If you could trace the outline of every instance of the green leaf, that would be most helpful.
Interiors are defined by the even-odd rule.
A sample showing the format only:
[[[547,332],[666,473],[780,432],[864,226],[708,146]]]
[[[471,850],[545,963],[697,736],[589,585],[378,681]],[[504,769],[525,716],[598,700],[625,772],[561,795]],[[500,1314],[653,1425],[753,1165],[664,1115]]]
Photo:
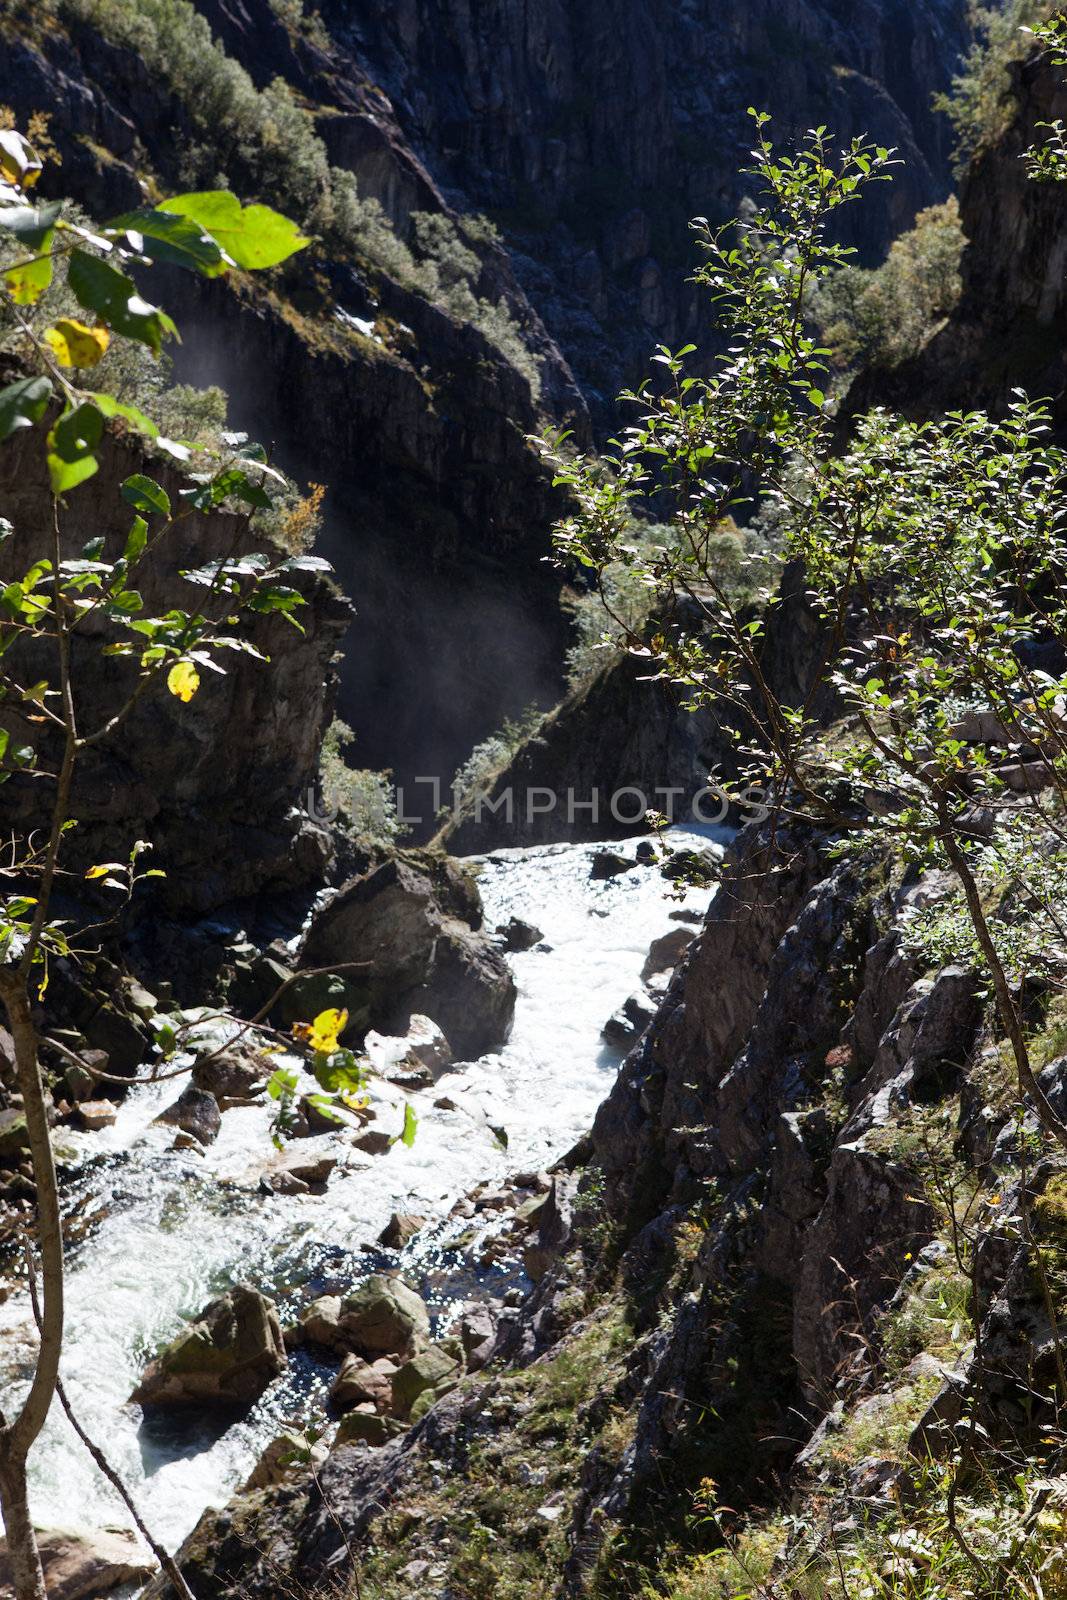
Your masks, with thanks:
[[[122,418],[135,429],[154,441],[158,448],[179,461],[187,461],[192,453],[189,447],[167,438],[161,434],[156,424],[144,413],[134,406],[117,400],[113,396],[101,393],[91,393],[90,396],[106,416]]]
[[[143,552],[147,541],[148,523],[142,516],[138,515],[134,520],[123,553],[123,559],[130,565],[137,561]]]
[[[227,271],[227,263],[219,244],[192,217],[152,208],[142,208],[113,219],[108,225],[108,232],[126,233],[133,248],[154,261],[194,270],[207,277],[215,277]]]
[[[152,479],[142,474],[135,474],[125,480],[121,487],[121,494],[137,511],[148,514],[157,513],[166,516],[170,516],[171,506],[169,497],[164,489]]]
[[[71,253],[68,280],[72,291],[80,304],[92,312],[116,332],[145,344],[158,356],[165,335],[177,337],[177,328],[168,315],[142,298],[132,280],[106,262],[79,248]]]
[[[4,441],[20,428],[28,427],[40,420],[52,395],[52,382],[46,377],[22,379],[0,390],[0,442]]]
[[[85,401],[63,414],[49,435],[48,463],[53,492],[57,495],[65,493],[93,475],[99,469],[94,452],[102,437],[104,422],[103,415],[91,401]]]
[[[52,281],[54,268],[52,254],[53,230],[48,230],[40,248],[31,258],[4,271],[3,281],[13,301],[19,305],[33,305],[48,288]]]
[[[405,1106],[403,1128],[398,1141],[410,1149],[414,1144],[416,1136],[418,1121],[415,1111],[410,1103],[406,1101]]]
[[[234,265],[250,270],[264,269],[278,264],[305,247],[310,242],[292,221],[270,208],[259,204],[244,206],[230,190],[215,190],[178,195],[164,202],[160,210],[193,219],[212,236]]]

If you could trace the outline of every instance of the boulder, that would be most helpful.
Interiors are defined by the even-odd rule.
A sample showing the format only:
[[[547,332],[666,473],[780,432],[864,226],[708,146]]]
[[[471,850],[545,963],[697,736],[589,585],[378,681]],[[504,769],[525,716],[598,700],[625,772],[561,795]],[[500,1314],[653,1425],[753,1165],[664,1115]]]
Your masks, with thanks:
[[[246,1103],[260,1094],[274,1069],[273,1063],[249,1042],[239,1040],[219,1051],[203,1053],[194,1064],[191,1075],[193,1086],[214,1096],[221,1111],[232,1105]]]
[[[37,1529],[37,1541],[49,1600],[93,1600],[125,1584],[142,1584],[157,1568],[154,1560],[131,1529],[110,1526],[91,1533],[51,1528]],[[15,1591],[5,1540],[0,1540],[0,1600],[13,1600]]]
[[[347,1346],[368,1357],[383,1355],[408,1355],[425,1345],[429,1337],[429,1312],[421,1297],[399,1279],[375,1274],[342,1302],[340,1318],[341,1336]]]
[[[606,849],[593,851],[589,877],[594,881],[606,881],[623,874],[636,867],[637,861],[622,855],[617,851]]]
[[[514,984],[506,965],[483,933],[476,890],[459,868],[442,857],[400,854],[354,879],[314,915],[300,958],[303,965],[322,967],[354,962],[366,963],[366,975],[360,974],[369,1022],[392,1033],[404,1032],[417,1014],[434,1019],[459,1057],[467,1059],[497,1047],[506,1037],[514,1009]]]
[[[190,1085],[182,1093],[176,1101],[155,1119],[157,1123],[177,1126],[183,1131],[196,1137],[202,1145],[209,1145],[216,1139],[221,1126],[221,1114],[214,1094]]]
[[[331,1348],[339,1348],[342,1338],[340,1324],[342,1302],[340,1296],[326,1295],[318,1298],[305,1309],[300,1319],[300,1324],[306,1337],[315,1343]]]
[[[399,1014],[408,1027],[414,1014],[425,1013],[439,1023],[459,1060],[471,1060],[500,1047],[506,1041],[514,1015],[516,992],[514,979],[505,961],[483,935],[453,923],[436,941],[432,970],[426,982],[406,1000]]]
[[[354,1354],[348,1354],[345,1359],[330,1391],[330,1400],[340,1410],[348,1410],[358,1405],[370,1402],[379,1409],[388,1409],[391,1403],[393,1379],[398,1370],[397,1365],[386,1357],[381,1357],[371,1363]]]
[[[374,1070],[392,1082],[408,1087],[429,1087],[452,1060],[451,1048],[441,1028],[428,1017],[416,1013],[411,1016],[405,1035],[391,1037],[372,1030],[365,1038],[365,1048]]]
[[[639,994],[628,998],[624,1004],[603,1026],[602,1035],[606,1042],[622,1049],[627,1049],[641,1037],[656,1013],[656,1006],[647,995]]]
[[[342,1417],[334,1443],[334,1448],[343,1445],[362,1443],[374,1447],[380,1447],[405,1431],[403,1424],[383,1416],[368,1405],[348,1412]]]
[[[530,950],[543,940],[543,934],[537,927],[516,917],[512,916],[506,924],[497,925],[496,931],[501,949],[509,953],[520,953]]]
[[[431,1346],[403,1364],[396,1373],[392,1382],[392,1408],[394,1415],[416,1421],[440,1398],[456,1386],[463,1374],[462,1346],[456,1340],[449,1340]]]
[[[379,1242],[388,1249],[401,1250],[412,1238],[416,1236],[425,1224],[426,1219],[420,1215],[394,1212],[379,1236]]]
[[[97,1131],[114,1124],[117,1118],[117,1108],[110,1100],[82,1100],[76,1109],[77,1120],[86,1130]]]
[[[288,1364],[277,1313],[267,1298],[249,1286],[239,1285],[208,1305],[198,1317],[150,1363],[130,1400],[145,1407],[181,1407],[214,1404],[245,1406],[255,1401]]]
[[[642,980],[646,980],[658,973],[671,970],[676,966],[695,937],[694,929],[683,926],[679,926],[656,939],[652,943],[641,973]]]

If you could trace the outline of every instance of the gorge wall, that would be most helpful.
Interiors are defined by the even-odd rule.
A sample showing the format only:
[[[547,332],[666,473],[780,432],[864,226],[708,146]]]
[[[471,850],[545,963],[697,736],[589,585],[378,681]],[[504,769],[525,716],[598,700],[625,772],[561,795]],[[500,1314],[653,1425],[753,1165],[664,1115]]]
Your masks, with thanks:
[[[929,112],[930,94],[947,85],[967,35],[963,0],[872,1],[859,9],[810,0],[782,7],[622,3],[491,8],[477,15],[456,4],[324,5],[324,30],[287,25],[266,0],[203,0],[198,9],[228,56],[262,89],[281,79],[305,109],[301,135],[320,141],[324,160],[381,203],[399,239],[412,243],[416,212],[451,221],[484,211],[500,231],[476,230],[475,296],[506,310],[521,359],[452,309],[413,290],[366,250],[310,252],[265,295],[239,304],[218,284],[184,291],[173,304],[187,338],[174,357],[179,377],[229,388],[232,422],[275,444],[280,462],[297,475],[329,484],[323,547],[360,612],[343,665],[339,709],[356,730],[358,764],[449,777],[475,741],[530,704],[558,700],[566,624],[557,606],[559,579],[545,563],[556,500],[527,436],[549,422],[574,428],[579,443],[613,420],[612,399],[623,380],[637,378],[654,343],[708,338],[711,319],[685,280],[692,264],[685,223],[696,212],[723,219],[736,210],[749,137],[745,106],[767,105],[783,138],[810,123],[813,105],[842,138],[861,131],[900,148],[908,165],[867,217],[856,240],[872,260],[920,208],[949,189],[945,125]],[[0,99],[21,119],[45,110],[62,163],[45,182],[104,213],[136,202],[145,188],[174,189],[211,143],[188,85],[151,68],[123,32],[139,8],[5,0]],[[228,179],[245,194],[293,206],[288,136],[275,129],[266,156],[228,155]],[[326,167],[316,167],[295,198],[310,201]]]

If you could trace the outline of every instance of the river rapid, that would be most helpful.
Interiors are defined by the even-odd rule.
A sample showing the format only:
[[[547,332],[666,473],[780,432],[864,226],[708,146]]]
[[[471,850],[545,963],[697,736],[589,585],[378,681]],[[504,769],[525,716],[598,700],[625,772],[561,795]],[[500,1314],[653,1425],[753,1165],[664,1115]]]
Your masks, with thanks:
[[[181,1086],[172,1082],[133,1089],[106,1131],[61,1136],[76,1149],[76,1173],[66,1192],[77,1223],[69,1264],[64,1376],[74,1411],[116,1465],[157,1537],[174,1549],[208,1505],[220,1505],[244,1481],[265,1445],[289,1419],[306,1416],[334,1374],[305,1349],[295,1352],[287,1373],[242,1418],[145,1420],[128,1398],[148,1358],[212,1297],[239,1281],[252,1283],[278,1300],[284,1323],[314,1293],[348,1289],[374,1268],[396,1262],[374,1242],[393,1211],[415,1212],[436,1223],[403,1253],[404,1274],[427,1295],[439,1326],[447,1325],[450,1305],[511,1282],[506,1264],[479,1274],[471,1265],[471,1222],[445,1221],[454,1203],[481,1181],[547,1167],[586,1132],[621,1059],[599,1036],[605,1020],[635,991],[651,940],[677,926],[671,911],[705,912],[710,891],[690,891],[679,901],[655,866],[640,865],[604,883],[590,880],[591,844],[495,852],[481,862],[479,882],[489,928],[518,916],[543,931],[541,946],[509,957],[519,991],[512,1035],[501,1052],[451,1069],[434,1088],[409,1095],[420,1119],[415,1143],[372,1159],[353,1149],[344,1134],[299,1141],[302,1152],[328,1151],[341,1157],[324,1193],[282,1197],[262,1192],[259,1179],[274,1157],[267,1105],[227,1110],[218,1140],[201,1155],[172,1151],[173,1130],[153,1123]],[[129,1522],[128,1515],[55,1406],[31,1459],[31,1500],[37,1524],[88,1529]],[[25,1300],[16,1294],[0,1307],[0,1383],[10,1402],[28,1379],[31,1332]],[[399,1133],[403,1118],[403,1092],[377,1081],[378,1126]],[[675,831],[671,845],[725,843],[724,830]],[[449,1247],[463,1227],[463,1250]]]

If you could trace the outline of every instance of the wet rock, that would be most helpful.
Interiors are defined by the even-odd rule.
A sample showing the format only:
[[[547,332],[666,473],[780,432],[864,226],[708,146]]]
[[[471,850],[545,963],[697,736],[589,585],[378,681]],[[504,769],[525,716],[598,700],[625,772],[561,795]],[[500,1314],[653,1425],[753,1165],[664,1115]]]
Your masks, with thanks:
[[[77,1120],[87,1131],[97,1131],[115,1124],[117,1117],[117,1107],[109,1100],[84,1100],[78,1106],[76,1112]]]
[[[305,1153],[298,1145],[289,1148],[280,1157],[275,1159],[264,1175],[263,1182],[272,1191],[279,1194],[287,1194],[311,1192],[320,1193],[324,1191],[329,1178],[337,1165],[337,1156],[327,1152]]]
[[[402,1280],[375,1274],[342,1302],[340,1318],[341,1335],[351,1348],[366,1356],[409,1354],[427,1342],[429,1337],[429,1313],[423,1299]]]
[[[400,1250],[422,1229],[426,1222],[426,1218],[418,1214],[394,1212],[379,1236],[379,1243],[389,1249]]]
[[[180,1130],[176,1135],[171,1147],[174,1151],[195,1153],[202,1156],[205,1148],[195,1136]]]
[[[375,1026],[404,1031],[415,1014],[431,1017],[443,1030],[456,1053],[467,1060],[499,1046],[506,1037],[514,1008],[514,983],[505,963],[480,930],[480,907],[470,881],[455,864],[437,856],[397,856],[352,881],[314,917],[301,960],[316,967],[357,960],[368,964],[366,987],[370,1017]]]
[[[221,1127],[221,1116],[218,1104],[213,1094],[190,1085],[182,1093],[177,1100],[154,1120],[158,1123],[177,1126],[183,1131],[194,1136],[205,1146],[214,1142]]]
[[[616,851],[605,849],[592,852],[589,878],[594,881],[606,881],[632,870],[637,864],[635,859],[626,857]]]
[[[341,1419],[333,1446],[334,1450],[343,1445],[362,1443],[376,1448],[382,1446],[405,1431],[403,1424],[383,1416],[370,1406],[356,1408],[346,1413]]]
[[[506,924],[498,925],[496,929],[501,948],[507,953],[521,953],[529,950],[541,942],[543,935],[539,929],[522,919],[512,916]]]
[[[156,1569],[155,1560],[132,1531],[123,1527],[106,1527],[92,1533],[50,1528],[37,1529],[37,1541],[49,1600],[93,1600],[123,1585],[144,1582]],[[5,1540],[0,1540],[0,1600],[10,1600],[14,1593],[12,1573]]]
[[[268,1443],[244,1485],[244,1491],[252,1491],[285,1483],[306,1474],[310,1466],[317,1469],[327,1459],[328,1447],[320,1440],[309,1446],[305,1436],[297,1429],[280,1435]]]
[[[402,1036],[392,1037],[371,1030],[365,1038],[365,1048],[375,1071],[392,1082],[407,1087],[429,1087],[452,1060],[451,1048],[442,1030],[430,1018],[416,1013],[411,1016],[406,1033]]]
[[[386,1154],[391,1147],[393,1142],[392,1137],[381,1130],[374,1128],[369,1128],[355,1136],[352,1142],[355,1147],[366,1154],[373,1156],[380,1156]]]
[[[264,1295],[241,1284],[209,1304],[199,1316],[149,1364],[130,1400],[145,1407],[184,1407],[211,1404],[248,1405],[258,1398],[288,1363],[276,1310]]]
[[[646,980],[658,973],[671,970],[677,965],[695,937],[694,931],[688,927],[680,926],[654,940],[651,945],[641,973],[642,980]]]
[[[656,1006],[647,995],[640,994],[629,997],[622,1007],[605,1024],[601,1034],[605,1041],[621,1049],[628,1048],[640,1038],[656,1014]]]
[[[200,1056],[192,1067],[191,1080],[194,1087],[212,1094],[223,1111],[233,1105],[247,1103],[260,1095],[274,1069],[274,1064],[250,1043],[239,1041],[217,1052],[210,1052]]]
[[[345,1358],[330,1392],[330,1400],[341,1411],[369,1402],[379,1409],[387,1409],[391,1403],[393,1379],[398,1370],[397,1364],[385,1357],[379,1358],[372,1363],[351,1352]]]
[[[458,1322],[457,1331],[465,1355],[468,1371],[475,1372],[485,1366],[491,1354],[496,1334],[496,1318],[490,1306],[482,1302],[472,1302],[465,1307]]]
[[[456,1341],[449,1340],[429,1347],[401,1366],[394,1376],[392,1384],[392,1411],[397,1416],[416,1421],[441,1398],[457,1385],[463,1373],[462,1346]]]

